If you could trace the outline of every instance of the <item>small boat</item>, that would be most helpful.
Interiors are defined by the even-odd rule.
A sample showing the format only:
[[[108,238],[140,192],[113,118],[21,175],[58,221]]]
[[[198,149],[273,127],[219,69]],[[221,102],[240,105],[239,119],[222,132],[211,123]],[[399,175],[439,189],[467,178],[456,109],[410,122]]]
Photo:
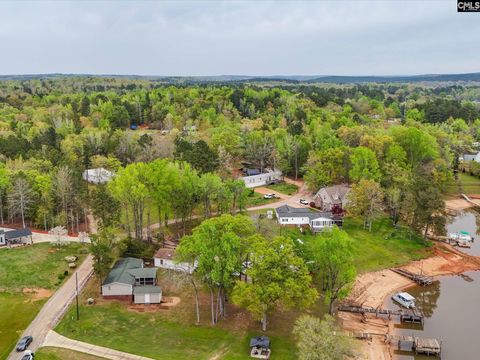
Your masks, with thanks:
[[[405,308],[409,308],[414,309],[415,307],[415,298],[409,294],[405,292],[399,292],[401,293],[397,293],[392,296],[392,300],[405,307]]]

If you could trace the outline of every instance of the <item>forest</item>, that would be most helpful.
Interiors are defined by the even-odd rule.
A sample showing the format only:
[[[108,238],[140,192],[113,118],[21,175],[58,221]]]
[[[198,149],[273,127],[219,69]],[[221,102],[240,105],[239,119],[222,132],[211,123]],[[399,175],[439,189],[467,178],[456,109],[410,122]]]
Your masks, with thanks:
[[[438,222],[439,202],[446,185],[452,178],[458,156],[475,151],[472,144],[480,139],[479,88],[474,86],[403,84],[319,84],[291,82],[245,82],[186,84],[170,84],[164,81],[121,78],[68,77],[48,79],[10,80],[0,82],[0,221],[9,223],[27,225],[47,230],[58,225],[66,226],[71,232],[79,232],[89,208],[101,216],[103,204],[110,202],[117,211],[104,213],[106,222],[117,222],[126,217],[125,227],[132,223],[136,237],[141,238],[145,219],[155,216],[160,222],[177,217],[183,222],[200,212],[205,218],[216,212],[226,213],[244,209],[247,192],[236,179],[242,167],[277,168],[292,178],[304,178],[312,192],[325,185],[344,183],[369,185],[372,191],[381,192],[378,207],[390,213],[395,222],[401,220],[417,231]],[[88,187],[81,175],[84,169],[102,167],[118,174],[107,187]],[[120,207],[126,213],[120,216]]]

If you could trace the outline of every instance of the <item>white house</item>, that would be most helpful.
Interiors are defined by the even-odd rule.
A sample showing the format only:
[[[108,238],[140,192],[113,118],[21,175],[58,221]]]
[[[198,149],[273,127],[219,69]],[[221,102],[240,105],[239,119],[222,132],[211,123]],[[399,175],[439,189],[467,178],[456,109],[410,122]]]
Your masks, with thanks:
[[[474,161],[478,163],[480,163],[480,152],[476,154],[465,154],[458,160],[462,160],[466,162]]]
[[[282,172],[279,170],[271,170],[267,169],[266,172],[262,173],[260,171],[253,169],[246,169],[246,176],[239,178],[244,181],[247,188],[252,188],[260,186],[264,186],[272,183],[278,181],[282,181]]]
[[[170,248],[161,248],[154,254],[154,265],[155,267],[178,271],[186,272],[191,274],[195,270],[197,266],[197,261],[193,264],[185,262],[178,262],[178,263],[174,261],[175,250]]]
[[[292,225],[297,226],[308,225],[313,232],[317,232],[332,228],[333,225],[341,226],[342,219],[333,217],[331,213],[314,211],[308,208],[295,208],[288,205],[284,205],[275,209],[277,220],[280,225]]]
[[[113,178],[114,173],[106,169],[102,168],[97,168],[93,169],[88,169],[84,171],[82,176],[85,181],[95,184],[103,184],[111,180],[112,176]]]

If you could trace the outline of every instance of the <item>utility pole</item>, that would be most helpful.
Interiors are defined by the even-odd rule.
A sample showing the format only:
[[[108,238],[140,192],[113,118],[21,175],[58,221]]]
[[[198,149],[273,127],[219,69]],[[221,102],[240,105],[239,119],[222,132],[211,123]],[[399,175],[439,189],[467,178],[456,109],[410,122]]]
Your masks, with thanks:
[[[76,284],[76,289],[75,293],[76,297],[76,312],[77,322],[79,319],[79,310],[78,293],[78,273],[76,270],[75,274]]]

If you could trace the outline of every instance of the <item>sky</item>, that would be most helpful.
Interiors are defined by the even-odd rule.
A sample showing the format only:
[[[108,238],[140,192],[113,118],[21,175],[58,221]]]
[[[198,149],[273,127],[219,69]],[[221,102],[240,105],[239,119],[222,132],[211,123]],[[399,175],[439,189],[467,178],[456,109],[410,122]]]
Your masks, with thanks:
[[[376,1],[244,1],[80,1],[75,2],[59,1],[50,2],[34,1],[0,1],[0,74],[84,73],[91,74],[124,74],[180,76],[227,75],[396,75],[480,72],[480,13],[457,13],[456,0]]]

